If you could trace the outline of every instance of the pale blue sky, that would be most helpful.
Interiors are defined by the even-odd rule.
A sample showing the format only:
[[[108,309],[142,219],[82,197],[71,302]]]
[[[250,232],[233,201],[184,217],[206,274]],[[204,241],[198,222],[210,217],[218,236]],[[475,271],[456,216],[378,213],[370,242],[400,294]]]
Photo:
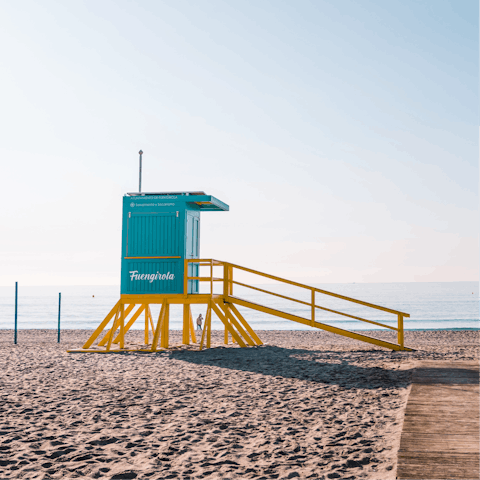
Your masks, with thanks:
[[[478,280],[478,1],[345,1],[205,1],[36,1],[0,2],[1,95],[0,126],[1,189],[3,194],[0,284],[115,284],[119,282],[121,194],[138,189],[138,149],[144,149],[144,191],[205,190],[231,205],[230,213],[202,213],[202,256],[222,259],[307,282],[457,281]]]

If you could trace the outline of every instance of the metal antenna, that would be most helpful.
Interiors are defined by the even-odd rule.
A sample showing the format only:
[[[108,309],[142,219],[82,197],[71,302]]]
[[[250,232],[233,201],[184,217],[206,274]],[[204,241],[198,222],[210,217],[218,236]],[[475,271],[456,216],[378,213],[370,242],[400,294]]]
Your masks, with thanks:
[[[142,173],[142,158],[143,152],[141,149],[139,152],[139,193],[141,193]]]

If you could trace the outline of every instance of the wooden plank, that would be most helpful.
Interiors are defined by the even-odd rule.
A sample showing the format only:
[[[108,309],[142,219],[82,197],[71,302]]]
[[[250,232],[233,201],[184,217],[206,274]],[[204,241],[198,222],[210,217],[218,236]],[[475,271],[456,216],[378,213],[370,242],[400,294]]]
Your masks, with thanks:
[[[405,434],[409,433],[422,434],[425,432],[425,427],[428,427],[428,431],[432,433],[429,434],[443,433],[443,426],[435,423],[423,422],[421,425],[415,424],[404,425],[403,430]],[[460,435],[470,434],[476,427],[475,423],[470,422],[464,423],[457,422],[455,428],[455,434]]]
[[[422,479],[447,480],[478,480],[478,477],[475,472],[475,468],[463,467],[456,465],[425,465],[419,465],[403,466],[398,468],[397,473],[397,479],[403,479],[418,480]]]
[[[412,387],[406,409],[397,465],[397,479],[402,479],[470,480],[479,478],[480,441],[479,428],[479,371],[477,362],[441,362],[421,361],[414,373]]]
[[[414,453],[401,455],[402,459],[408,459],[411,465],[457,465],[467,467],[474,467],[478,465],[480,457],[475,455],[458,453],[459,454],[433,454],[427,459],[423,454],[423,452],[412,452]]]

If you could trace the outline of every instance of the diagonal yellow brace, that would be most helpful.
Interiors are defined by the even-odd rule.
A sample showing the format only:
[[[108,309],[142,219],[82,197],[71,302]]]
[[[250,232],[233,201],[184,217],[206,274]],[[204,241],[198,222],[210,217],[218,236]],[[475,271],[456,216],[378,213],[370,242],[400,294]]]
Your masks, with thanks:
[[[125,335],[138,318],[145,308],[145,305],[141,305],[139,308],[128,322],[126,326],[125,327]],[[131,310],[129,306],[125,312],[125,318],[129,314]],[[120,335],[116,335],[118,336],[113,340],[113,343],[118,343]],[[132,309],[136,305],[131,305]]]
[[[108,324],[112,318],[116,313],[120,304],[121,300],[119,300],[112,309],[102,322],[97,328],[87,341],[83,346],[82,349],[87,349],[91,346],[98,336],[102,333],[104,329]]]
[[[218,303],[218,304],[222,309],[227,319],[227,321],[230,320],[233,328],[234,326],[237,330],[243,337],[249,345],[253,346],[257,345],[255,343],[250,337],[237,320],[231,313],[228,309],[227,305],[226,304],[222,302],[223,303]]]
[[[245,319],[238,310],[234,304],[228,303],[228,307],[232,312],[237,317],[244,327],[249,333],[257,345],[263,345],[263,343],[259,337],[258,336]]]
[[[151,312],[150,307],[151,306],[147,305],[149,318],[150,324],[152,331],[152,335],[154,334],[155,330],[155,329],[153,321],[153,317]]]
[[[124,343],[125,329],[125,313],[124,304],[121,304],[120,309],[120,326],[119,343],[120,349],[124,349],[125,345]]]
[[[208,319],[211,318],[211,303],[209,302],[206,314],[205,322],[204,323],[204,327],[202,333],[200,344],[200,348],[198,349],[202,350],[203,348],[203,344],[208,325]]]
[[[121,302],[116,313],[113,325],[110,331],[107,344],[106,351],[109,352],[110,350],[114,334],[118,327],[120,316],[120,312],[123,305],[122,306]]]
[[[100,346],[105,346],[109,338],[110,332],[111,334],[111,328],[105,335],[102,339],[98,344]],[[131,311],[132,311],[135,306],[135,304],[132,304],[128,306],[125,312],[125,316],[126,318]],[[118,337],[117,335],[117,340],[116,338],[113,342],[114,343],[119,343],[117,342]],[[113,329],[113,324],[112,327]]]
[[[224,315],[219,307],[213,302],[212,303],[212,307],[218,317],[224,324],[233,337],[241,347],[246,347],[246,345],[242,339],[237,333],[233,327],[232,327],[227,319]]]

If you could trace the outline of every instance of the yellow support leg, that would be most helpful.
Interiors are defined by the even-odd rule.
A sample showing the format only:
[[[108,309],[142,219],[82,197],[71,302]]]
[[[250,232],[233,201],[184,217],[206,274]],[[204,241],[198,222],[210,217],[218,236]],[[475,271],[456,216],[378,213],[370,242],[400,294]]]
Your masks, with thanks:
[[[193,320],[191,309],[191,307],[189,304],[189,315],[190,333],[192,342],[195,343],[197,342],[196,337]]]
[[[163,321],[162,331],[160,343],[161,348],[169,349],[169,309],[170,305],[166,301],[165,303],[165,311]]]
[[[400,314],[398,314],[398,326],[397,324],[398,330],[398,343],[403,350],[404,347],[404,335],[403,316]]]
[[[182,338],[182,342],[185,346],[190,344],[190,318],[189,314],[190,310],[190,306],[188,304],[184,304],[183,307],[183,325]]]
[[[225,328],[224,333],[224,344],[227,345],[228,345],[229,341],[229,336],[227,328]]]
[[[112,309],[102,322],[97,328],[87,341],[83,346],[82,348],[84,349],[88,349],[103,331],[117,311],[120,304],[120,300],[119,300]]]
[[[144,340],[144,344],[147,345],[148,345],[149,339],[149,312],[147,307],[148,306],[144,304],[143,306],[145,314],[145,325]],[[152,334],[154,333],[153,331]]]
[[[166,305],[167,305],[165,299],[160,310],[159,316],[152,343],[151,351],[154,352],[157,350],[157,346],[161,331],[162,330],[165,313]],[[149,312],[151,316],[150,308]]]

